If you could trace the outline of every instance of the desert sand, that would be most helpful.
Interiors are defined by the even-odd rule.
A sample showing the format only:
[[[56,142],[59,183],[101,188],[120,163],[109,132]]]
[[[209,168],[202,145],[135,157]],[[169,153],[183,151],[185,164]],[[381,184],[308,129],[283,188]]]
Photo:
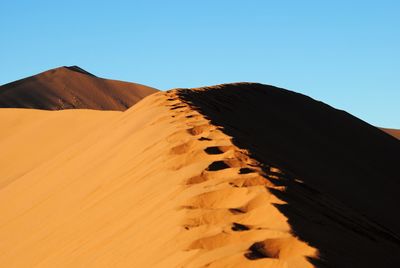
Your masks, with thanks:
[[[42,73],[16,81],[0,86],[0,108],[29,108],[49,110],[76,109],[117,110],[123,111],[130,107],[147,95],[157,92],[154,88],[138,84],[101,78],[90,73],[77,66],[72,66],[68,67],[64,66],[46,71]]]
[[[395,129],[381,128],[382,130],[391,135],[394,137],[397,137],[395,138],[400,139],[400,131],[399,129]]]
[[[6,267],[291,267],[400,267],[400,217],[397,212],[400,197],[398,193],[400,142],[376,128],[346,113],[302,95],[274,87],[257,84],[241,83],[194,89],[178,89],[151,94],[124,112],[80,110],[45,111],[30,109],[0,109],[1,126],[3,130],[0,134],[0,266]]]

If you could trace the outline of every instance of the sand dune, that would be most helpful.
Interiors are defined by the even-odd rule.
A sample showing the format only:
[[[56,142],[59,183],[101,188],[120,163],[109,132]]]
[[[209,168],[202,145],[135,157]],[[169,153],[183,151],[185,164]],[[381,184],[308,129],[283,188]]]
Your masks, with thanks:
[[[7,84],[0,86],[0,108],[29,108],[51,110],[74,109],[117,110],[125,110],[133,105],[144,97],[157,91],[156,89],[146,86],[138,84],[100,78],[76,66],[62,67],[54,69],[26,78]]]
[[[399,129],[395,129],[381,128],[381,130],[382,130],[389,134],[398,139],[400,139],[400,131]]]
[[[400,142],[348,114],[299,94],[263,85],[242,83],[195,89],[179,89],[152,94],[124,112],[115,111],[109,112],[84,110],[42,111],[22,109],[0,109],[0,122],[6,131],[0,134],[1,157],[0,166],[0,263],[2,267],[322,267],[396,267],[400,266],[399,219],[396,208],[399,203],[397,166],[399,162]]]

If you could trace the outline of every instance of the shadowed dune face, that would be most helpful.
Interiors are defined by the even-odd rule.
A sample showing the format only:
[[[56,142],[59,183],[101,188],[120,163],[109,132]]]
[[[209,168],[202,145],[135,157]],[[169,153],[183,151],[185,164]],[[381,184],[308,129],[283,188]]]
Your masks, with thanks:
[[[266,85],[245,83],[238,83],[195,89],[178,89],[178,96],[217,126],[226,134],[232,137],[235,145],[248,151],[250,156],[261,164],[265,173],[273,176],[272,182],[285,188],[285,192],[270,188],[271,192],[287,203],[277,205],[280,211],[289,218],[289,223],[296,235],[319,250],[321,259],[310,259],[317,267],[394,267],[400,265],[399,251],[400,241],[400,217],[398,213],[400,177],[399,169],[400,157],[400,142],[394,138],[343,111],[338,110],[300,94]],[[283,173],[271,174],[270,166],[278,167]],[[252,249],[262,247],[256,244]]]
[[[400,130],[398,129],[392,129],[382,128],[380,129],[387,133],[398,139],[400,139]]]
[[[28,108],[50,110],[77,109],[114,110],[124,111],[146,96],[156,92],[157,90],[153,88],[138,84],[106,79],[100,78],[93,75],[77,66],[63,67],[50,70],[33,76],[0,86],[0,108]]]

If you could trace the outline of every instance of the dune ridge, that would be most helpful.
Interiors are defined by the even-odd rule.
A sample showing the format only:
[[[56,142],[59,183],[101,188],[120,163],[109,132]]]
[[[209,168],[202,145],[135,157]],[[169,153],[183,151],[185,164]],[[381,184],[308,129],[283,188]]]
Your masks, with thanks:
[[[46,71],[39,74],[16,81],[0,86],[0,108],[26,108],[50,110],[77,109],[116,110],[123,111],[130,107],[147,95],[157,92],[154,88],[138,84],[101,78],[90,73],[77,66],[65,66]]]
[[[178,89],[152,94],[124,112],[79,110],[45,111],[22,109],[0,109],[2,124],[7,131],[0,134],[0,145],[3,149],[0,160],[0,178],[7,178],[0,189],[0,264],[5,267],[282,267],[397,267],[400,263],[400,255],[396,214],[385,215],[397,205],[396,189],[388,190],[396,185],[395,163],[400,149],[397,140],[349,115],[299,94],[260,84],[241,83],[194,89]],[[355,150],[360,162],[374,163],[372,167],[366,168],[337,155],[327,140],[337,147],[341,144]],[[360,140],[359,132],[377,144],[360,151],[353,139]],[[332,166],[352,176],[336,172],[323,176]],[[291,150],[305,149],[300,160]],[[344,182],[356,184],[358,193],[351,186],[343,187]],[[342,122],[341,128],[335,129],[336,119]],[[381,148],[387,156],[378,154],[377,148]],[[311,140],[319,146],[309,148]],[[328,169],[320,169],[327,160]],[[388,163],[385,171],[380,161]],[[329,117],[329,126],[322,124]],[[370,181],[378,175],[379,181]],[[297,161],[305,168],[300,170]],[[68,130],[72,124],[75,131]]]
[[[269,170],[269,176],[261,170],[258,163],[249,157],[247,152],[233,145],[230,138],[198,113],[193,112],[189,105],[184,105],[175,92],[170,92],[167,99],[172,102],[171,109],[175,111],[174,118],[186,118],[187,132],[197,138],[196,142],[187,142],[171,149],[173,153],[183,154],[201,149],[207,154],[213,156],[213,161],[199,174],[186,180],[186,184],[191,195],[196,194],[187,201],[184,207],[188,214],[184,227],[188,232],[189,237],[194,240],[187,249],[200,249],[199,253],[184,266],[191,267],[229,267],[233,265],[244,267],[312,267],[306,257],[317,257],[317,250],[313,248],[293,235],[285,217],[279,213],[275,205],[284,203],[267,189],[281,189],[269,180],[277,176],[271,174],[281,174],[280,170],[271,166]],[[268,214],[273,220],[264,218]]]

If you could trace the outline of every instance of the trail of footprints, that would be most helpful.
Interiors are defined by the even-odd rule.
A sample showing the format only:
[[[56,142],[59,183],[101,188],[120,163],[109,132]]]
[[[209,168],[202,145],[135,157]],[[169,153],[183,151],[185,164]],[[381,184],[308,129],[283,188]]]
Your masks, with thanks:
[[[274,204],[284,204],[281,200],[270,193],[269,188],[284,190],[272,182],[280,179],[283,174],[278,168],[270,167],[268,175],[262,171],[259,164],[248,156],[247,152],[238,148],[232,144],[229,138],[216,127],[212,125],[200,114],[192,109],[177,97],[171,90],[167,95],[170,109],[173,113],[172,118],[185,117],[188,128],[186,130],[195,140],[204,143],[204,153],[219,159],[213,161],[198,175],[187,179],[185,183],[187,187],[195,190],[196,195],[189,198],[182,207],[186,212],[187,218],[182,227],[196,239],[188,246],[186,250],[198,250],[202,253],[211,256],[219,256],[217,252],[222,249],[231,256],[219,257],[208,263],[200,260],[190,262],[184,267],[217,267],[229,258],[237,258],[239,255],[248,259],[250,263],[257,260],[276,262],[287,254],[281,250],[283,244],[292,242],[297,239],[290,233],[290,228],[285,217],[278,211]],[[188,150],[186,143],[173,149],[175,153],[182,153]]]

